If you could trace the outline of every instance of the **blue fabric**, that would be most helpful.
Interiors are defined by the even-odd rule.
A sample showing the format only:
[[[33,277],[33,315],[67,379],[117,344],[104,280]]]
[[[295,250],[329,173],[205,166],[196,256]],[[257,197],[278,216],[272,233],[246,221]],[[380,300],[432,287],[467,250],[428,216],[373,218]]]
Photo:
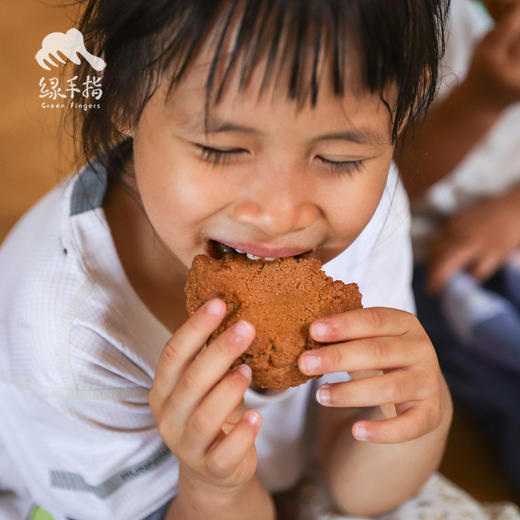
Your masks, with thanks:
[[[442,313],[439,298],[430,296],[425,289],[425,268],[420,266],[415,268],[413,285],[416,300],[418,317],[429,336],[437,352],[441,368],[446,379],[454,400],[473,415],[493,440],[502,460],[505,469],[509,476],[516,495],[520,497],[520,373],[513,368],[485,357],[476,349],[470,349],[460,344],[457,338],[451,330]],[[506,293],[502,273],[500,272],[484,284],[486,288],[504,296]]]
[[[504,279],[505,289],[509,298],[512,303],[516,305],[520,313],[520,267],[515,260],[515,262],[507,262],[504,267]]]
[[[497,363],[505,366],[517,371],[518,377],[520,381],[520,317],[515,313],[508,312],[477,324],[472,332],[472,339],[471,343],[481,350],[483,355]]]

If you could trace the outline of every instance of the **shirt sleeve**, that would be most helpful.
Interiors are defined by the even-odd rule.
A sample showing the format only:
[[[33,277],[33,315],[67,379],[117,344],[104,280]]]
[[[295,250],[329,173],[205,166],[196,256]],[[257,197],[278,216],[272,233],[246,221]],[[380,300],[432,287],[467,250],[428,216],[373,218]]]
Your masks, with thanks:
[[[122,346],[113,344],[93,330],[77,325],[71,333],[71,345],[69,363],[73,380],[65,389],[49,391],[47,395],[25,395],[17,403],[24,408],[32,408],[33,413],[25,416],[19,443],[28,447],[25,459],[30,465],[26,472],[33,500],[57,518],[67,518],[77,520],[117,520],[161,518],[161,510],[176,495],[178,475],[178,461],[163,442],[157,430],[148,402],[148,395],[151,385],[150,376],[126,355]]]

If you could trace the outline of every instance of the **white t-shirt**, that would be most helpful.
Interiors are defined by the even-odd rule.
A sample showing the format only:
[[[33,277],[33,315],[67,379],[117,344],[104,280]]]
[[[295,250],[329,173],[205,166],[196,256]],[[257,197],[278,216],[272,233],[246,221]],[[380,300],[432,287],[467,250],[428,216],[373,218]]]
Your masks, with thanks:
[[[508,107],[493,127],[470,152],[450,175],[433,186],[428,192],[421,206],[426,206],[432,212],[443,214],[452,214],[486,196],[495,195],[506,190],[509,186],[520,183],[520,103],[515,103]],[[480,4],[471,0],[452,0],[451,5],[446,53],[442,61],[440,70],[442,81],[438,99],[444,98],[466,75],[470,65],[475,47],[493,26],[492,20]]]
[[[79,520],[123,520],[147,518],[175,496],[179,463],[160,438],[147,400],[158,358],[170,334],[141,301],[127,279],[119,259],[102,208],[107,179],[87,168],[50,192],[20,220],[0,248],[0,444],[0,516],[3,520],[24,518],[34,503],[42,506],[58,520],[68,518]],[[411,250],[409,240],[409,214],[407,200],[394,168],[390,170],[386,191],[372,219],[351,247],[325,266],[332,277],[359,283],[365,306],[383,305],[414,311],[411,289]],[[264,421],[256,443],[259,477],[271,492],[291,487],[301,475],[305,464],[304,433],[306,409],[313,397],[312,382],[271,396],[246,391],[246,405],[260,410]]]

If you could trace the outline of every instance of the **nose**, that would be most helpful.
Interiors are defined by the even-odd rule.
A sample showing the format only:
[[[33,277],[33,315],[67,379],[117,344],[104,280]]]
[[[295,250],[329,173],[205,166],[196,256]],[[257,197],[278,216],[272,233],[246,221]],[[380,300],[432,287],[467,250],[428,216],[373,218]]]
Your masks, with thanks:
[[[236,203],[233,209],[233,218],[241,223],[258,228],[264,234],[271,237],[280,236],[303,230],[309,227],[319,218],[320,210],[315,198],[316,193],[312,183],[303,179],[303,175],[293,174],[289,172],[281,172],[268,178],[262,175],[260,179],[248,185],[244,192],[244,197]]]

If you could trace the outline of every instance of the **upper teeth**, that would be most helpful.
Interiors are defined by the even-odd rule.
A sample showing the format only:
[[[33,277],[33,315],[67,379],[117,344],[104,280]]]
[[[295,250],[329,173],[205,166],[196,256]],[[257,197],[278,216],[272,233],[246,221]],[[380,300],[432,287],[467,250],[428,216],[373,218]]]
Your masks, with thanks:
[[[273,261],[277,258],[271,257],[261,257],[248,253],[244,253],[246,252],[236,249],[235,250],[236,252],[242,254],[246,254],[247,258],[251,260],[258,260]]]

